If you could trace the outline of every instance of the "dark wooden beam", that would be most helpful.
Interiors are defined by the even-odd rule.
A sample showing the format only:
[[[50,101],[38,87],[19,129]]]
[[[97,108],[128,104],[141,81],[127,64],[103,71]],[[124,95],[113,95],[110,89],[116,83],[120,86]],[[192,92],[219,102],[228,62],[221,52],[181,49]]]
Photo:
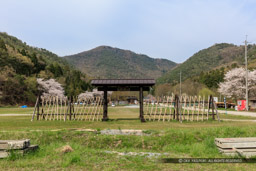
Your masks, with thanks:
[[[107,121],[108,119],[108,104],[107,91],[107,87],[105,87],[104,90],[104,97],[103,112],[103,117],[102,121]]]
[[[141,122],[145,122],[143,110],[143,87],[140,87],[139,97],[140,99],[139,98],[140,102],[139,100],[140,104],[140,118]]]
[[[140,87],[138,86],[139,87],[120,86],[105,86],[105,87],[99,86],[98,89],[98,91],[103,91],[106,89],[104,88],[107,87],[107,91],[140,91]],[[143,91],[149,91],[150,89],[150,87],[142,87],[143,89]]]

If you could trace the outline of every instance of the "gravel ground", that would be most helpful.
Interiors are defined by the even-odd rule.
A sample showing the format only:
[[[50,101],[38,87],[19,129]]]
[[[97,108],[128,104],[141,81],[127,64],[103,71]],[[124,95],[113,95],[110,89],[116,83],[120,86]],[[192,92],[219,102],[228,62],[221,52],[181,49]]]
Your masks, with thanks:
[[[107,130],[103,130],[99,131],[102,133],[100,134],[111,135],[149,135],[144,133],[143,132],[142,130],[138,130],[122,129],[123,130],[119,129],[121,130],[115,129],[105,129]]]
[[[139,105],[130,105],[128,106],[124,106],[124,108],[139,108]]]
[[[161,153],[145,152],[125,152],[109,151],[104,151],[107,153],[112,154],[116,154],[120,156],[144,156],[148,158],[159,157],[163,155],[167,155],[170,153]]]

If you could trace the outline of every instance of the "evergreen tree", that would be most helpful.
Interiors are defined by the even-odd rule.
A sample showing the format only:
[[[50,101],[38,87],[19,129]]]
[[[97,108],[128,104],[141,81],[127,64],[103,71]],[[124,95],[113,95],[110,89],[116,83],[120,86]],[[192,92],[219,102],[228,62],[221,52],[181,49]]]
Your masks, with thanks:
[[[6,50],[7,50],[7,49],[3,40],[1,38],[0,41],[0,48]]]

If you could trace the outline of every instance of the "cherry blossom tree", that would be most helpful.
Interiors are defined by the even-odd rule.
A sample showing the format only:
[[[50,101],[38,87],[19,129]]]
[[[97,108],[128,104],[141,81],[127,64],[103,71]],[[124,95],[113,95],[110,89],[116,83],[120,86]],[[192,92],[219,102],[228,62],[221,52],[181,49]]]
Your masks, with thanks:
[[[219,84],[219,87],[218,92],[219,92],[227,97],[232,98],[230,97],[238,99],[239,98],[245,98],[246,92],[246,72],[244,68],[236,68],[229,71],[225,74],[224,81]],[[256,70],[252,71],[248,71],[248,86],[249,96],[251,96],[255,95],[256,89]]]
[[[38,88],[41,92],[42,90],[42,96],[46,97],[49,96],[55,96],[64,97],[64,90],[60,83],[59,83],[54,79],[44,80],[41,78],[39,78],[38,77],[37,82],[39,86]]]
[[[94,98],[94,96],[92,92],[85,91],[87,92],[83,93],[82,93],[78,95],[78,99],[81,100],[83,99]]]

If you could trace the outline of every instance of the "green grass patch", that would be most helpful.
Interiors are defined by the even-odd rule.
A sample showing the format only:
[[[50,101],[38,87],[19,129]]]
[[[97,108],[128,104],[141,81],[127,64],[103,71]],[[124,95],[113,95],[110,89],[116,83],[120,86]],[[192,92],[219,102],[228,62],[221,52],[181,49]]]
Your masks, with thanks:
[[[120,156],[116,154],[109,154],[104,151],[133,152],[144,152],[169,153],[164,157],[171,157],[175,158],[184,157],[212,158],[223,157],[218,151],[214,143],[214,138],[229,137],[256,137],[256,126],[254,122],[230,122],[222,121],[220,122],[209,119],[209,121],[185,121],[182,123],[175,121],[166,122],[160,121],[141,123],[138,118],[139,114],[138,109],[130,108],[115,107],[109,109],[109,116],[112,120],[107,122],[69,121],[30,121],[31,116],[0,116],[0,139],[22,139],[26,138],[31,139],[31,144],[39,144],[39,150],[33,153],[30,153],[24,156],[19,156],[13,153],[9,158],[0,160],[0,170],[86,170],[254,170],[255,164],[161,164],[157,158],[148,158],[144,156]],[[137,129],[141,130],[148,136],[122,135],[103,135],[99,133],[104,129]],[[73,148],[72,152],[63,154],[58,149],[68,144]],[[90,128],[98,131],[92,132],[75,131],[82,128],[86,129]],[[241,115],[232,117],[236,118],[245,119]],[[221,113],[221,118],[226,116]]]
[[[21,157],[13,156],[9,158],[0,160],[0,168],[5,169],[20,169],[25,168],[29,170],[62,169],[107,170],[117,170],[121,169],[128,170],[146,170],[169,169],[170,166],[176,169],[182,169],[189,170],[196,166],[202,169],[209,170],[212,166],[192,164],[181,165],[167,164],[159,163],[157,158],[148,158],[141,156],[120,156],[116,154],[109,154],[104,151],[135,152],[147,152],[168,153],[167,157],[195,157],[216,158],[223,157],[218,151],[214,143],[214,138],[219,137],[256,137],[256,126],[248,126],[241,128],[229,126],[224,127],[210,128],[182,129],[176,128],[168,129],[158,132],[150,136],[135,136],[113,135],[103,135],[89,132],[63,131],[17,132],[5,132],[0,134],[0,139],[13,139],[30,138],[33,144],[39,144],[39,151]],[[231,169],[254,169],[253,164],[244,164],[240,165],[232,164],[224,164]],[[74,151],[69,153],[61,153],[58,149],[65,145],[70,145]],[[223,164],[215,165],[213,164],[216,169],[222,169]]]
[[[15,107],[0,107],[0,114],[33,114],[34,108],[32,107],[25,108]]]

